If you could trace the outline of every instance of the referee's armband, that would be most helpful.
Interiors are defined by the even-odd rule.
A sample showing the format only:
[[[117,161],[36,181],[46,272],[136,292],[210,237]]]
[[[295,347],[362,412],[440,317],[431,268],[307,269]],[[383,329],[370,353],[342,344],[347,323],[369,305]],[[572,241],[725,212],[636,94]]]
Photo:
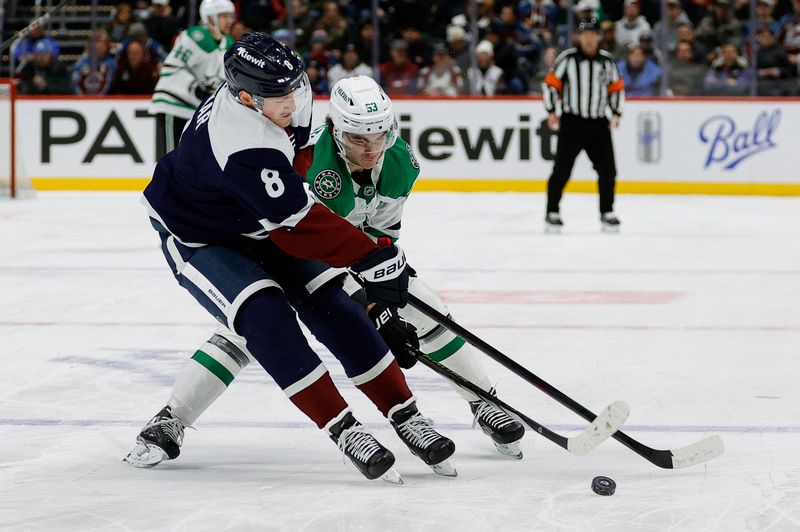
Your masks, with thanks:
[[[560,93],[562,92],[563,88],[563,81],[557,77],[553,71],[549,71],[544,79],[544,83],[551,87],[555,89]]]
[[[622,91],[624,88],[624,82],[622,78],[617,79],[608,84],[608,93],[613,93]]]

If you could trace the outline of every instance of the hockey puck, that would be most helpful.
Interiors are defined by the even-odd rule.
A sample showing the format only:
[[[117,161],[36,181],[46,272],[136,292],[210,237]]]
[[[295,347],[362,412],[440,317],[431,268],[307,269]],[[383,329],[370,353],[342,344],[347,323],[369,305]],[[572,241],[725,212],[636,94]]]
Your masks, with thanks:
[[[598,476],[593,478],[591,486],[592,490],[598,495],[607,496],[614,495],[616,487],[616,483],[611,479],[607,477],[603,476]]]

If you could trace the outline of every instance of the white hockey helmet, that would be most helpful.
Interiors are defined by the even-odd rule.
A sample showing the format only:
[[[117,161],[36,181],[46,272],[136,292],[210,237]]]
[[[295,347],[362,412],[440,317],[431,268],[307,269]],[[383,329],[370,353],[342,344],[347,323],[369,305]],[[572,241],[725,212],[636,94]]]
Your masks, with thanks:
[[[392,109],[392,102],[377,82],[368,76],[356,76],[342,79],[335,84],[331,90],[329,109],[329,115],[333,124],[333,135],[341,156],[347,161],[346,150],[352,143],[352,136],[367,136],[375,138],[375,134],[383,132],[382,144],[382,153],[392,146],[397,138],[398,124]]]
[[[214,22],[211,23],[213,30],[219,33],[218,15],[227,13],[235,16],[235,7],[231,0],[202,0],[199,7],[199,13],[202,24],[209,24],[208,20],[210,19]]]

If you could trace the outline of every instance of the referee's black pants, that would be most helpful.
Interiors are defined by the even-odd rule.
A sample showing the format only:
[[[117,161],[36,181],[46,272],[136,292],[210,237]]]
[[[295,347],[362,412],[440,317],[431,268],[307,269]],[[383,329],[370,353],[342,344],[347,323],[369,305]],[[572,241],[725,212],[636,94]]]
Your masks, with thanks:
[[[156,160],[160,160],[164,155],[177,147],[179,141],[184,128],[188,120],[173,115],[162,113],[156,113]]]
[[[557,148],[553,170],[548,182],[547,212],[559,212],[559,204],[565,187],[570,177],[575,161],[581,150],[585,150],[598,175],[598,184],[600,200],[600,213],[613,211],[616,179],[616,168],[611,134],[608,120],[604,118],[596,119],[586,119],[576,115],[565,113],[561,117]]]

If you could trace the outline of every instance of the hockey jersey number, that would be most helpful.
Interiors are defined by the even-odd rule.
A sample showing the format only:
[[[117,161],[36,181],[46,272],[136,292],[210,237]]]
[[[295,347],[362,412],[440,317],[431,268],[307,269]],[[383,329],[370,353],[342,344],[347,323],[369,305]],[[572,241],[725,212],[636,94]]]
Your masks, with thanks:
[[[260,175],[263,183],[264,181],[266,193],[272,198],[278,198],[285,192],[285,186],[277,170],[267,169],[263,169]]]

